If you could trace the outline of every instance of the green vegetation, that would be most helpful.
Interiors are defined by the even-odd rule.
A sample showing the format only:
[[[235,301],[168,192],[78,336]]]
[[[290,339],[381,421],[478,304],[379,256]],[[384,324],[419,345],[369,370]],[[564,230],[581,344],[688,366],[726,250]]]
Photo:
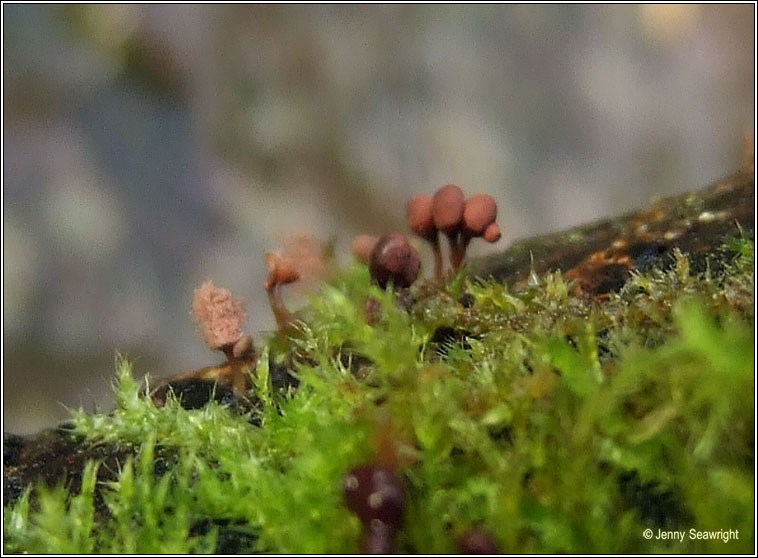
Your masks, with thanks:
[[[728,245],[735,256],[717,271],[691,272],[689,259],[678,252],[670,268],[635,275],[619,293],[600,303],[577,297],[559,272],[532,277],[524,291],[512,292],[504,284],[458,277],[444,287],[420,282],[410,290],[415,302],[407,312],[398,303],[396,294],[371,286],[366,268],[358,265],[315,296],[302,323],[288,341],[275,336],[266,343],[253,375],[256,410],[245,414],[214,402],[198,410],[186,410],[173,398],[161,409],[142,397],[128,362],[118,361],[115,411],[109,414],[74,413],[75,430],[90,444],[121,444],[135,449],[112,482],[99,483],[96,462],[87,465],[79,493],[37,485],[4,511],[5,551],[40,553],[172,553],[205,552],[352,553],[358,550],[363,526],[343,505],[342,478],[352,467],[380,460],[391,463],[405,484],[407,510],[396,540],[399,552],[457,553],[459,539],[474,525],[488,530],[504,553],[748,553],[754,547],[754,312],[753,242],[737,238]],[[274,368],[294,361],[298,390],[274,388]],[[690,531],[738,531],[733,541],[690,539]],[[382,320],[369,327],[363,315],[368,296],[380,302]],[[684,540],[645,540],[643,530],[685,531]]]

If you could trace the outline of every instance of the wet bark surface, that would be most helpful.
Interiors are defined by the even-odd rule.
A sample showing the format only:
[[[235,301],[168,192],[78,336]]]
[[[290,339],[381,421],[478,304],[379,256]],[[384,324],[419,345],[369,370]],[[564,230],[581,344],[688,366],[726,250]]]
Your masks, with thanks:
[[[704,189],[658,200],[648,208],[614,218],[602,220],[557,233],[517,241],[502,253],[478,260],[470,265],[471,276],[491,277],[516,287],[527,280],[531,270],[539,274],[560,269],[565,277],[577,281],[577,288],[589,296],[599,296],[620,289],[633,271],[672,265],[672,251],[677,248],[691,257],[694,271],[703,271],[708,259],[716,266],[720,260],[718,250],[725,237],[743,235],[754,238],[754,215],[755,197],[754,174],[739,172]]]

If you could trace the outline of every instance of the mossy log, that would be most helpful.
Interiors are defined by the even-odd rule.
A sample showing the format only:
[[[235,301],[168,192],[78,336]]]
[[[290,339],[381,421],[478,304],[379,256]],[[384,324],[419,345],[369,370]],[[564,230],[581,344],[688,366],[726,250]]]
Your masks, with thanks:
[[[741,171],[707,188],[659,200],[643,210],[581,226],[561,232],[517,241],[502,253],[470,262],[467,269],[470,277],[491,277],[515,290],[529,284],[530,279],[546,272],[560,270],[564,277],[572,281],[574,295],[601,304],[613,293],[619,291],[635,271],[645,271],[655,268],[665,269],[675,264],[673,254],[678,250],[689,255],[692,273],[716,273],[733,259],[734,254],[724,249],[724,239],[729,236],[754,237],[755,188],[753,175]],[[98,469],[98,481],[114,481],[127,457],[135,454],[138,448],[129,444],[90,444],[66,424],[28,436],[4,434],[4,496],[6,506],[16,501],[28,486],[40,481],[52,486],[65,480],[71,492],[76,492],[81,483],[85,462],[95,459],[105,464]],[[190,376],[184,375],[164,382],[160,387],[164,395],[170,387],[174,392],[186,394],[182,400],[188,408],[199,408],[211,399],[239,408],[242,414],[255,407],[256,401],[239,401],[233,390],[214,381],[212,375]],[[272,375],[284,390],[294,381],[286,369],[272,363]],[[238,541],[233,537],[224,539],[228,547],[218,547],[218,551],[235,551]],[[173,454],[169,451],[155,459],[156,466],[170,462]],[[100,514],[108,512],[96,498]]]

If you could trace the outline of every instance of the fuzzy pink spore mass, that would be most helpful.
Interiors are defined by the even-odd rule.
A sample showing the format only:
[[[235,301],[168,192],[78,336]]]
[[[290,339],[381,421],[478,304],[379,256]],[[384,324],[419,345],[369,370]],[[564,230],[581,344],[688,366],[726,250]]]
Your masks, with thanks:
[[[192,311],[195,321],[199,324],[203,338],[210,349],[215,350],[232,345],[238,341],[243,334],[242,328],[247,319],[247,312],[242,298],[233,298],[229,290],[215,287],[211,281],[207,281],[199,288],[195,290],[192,305]]]

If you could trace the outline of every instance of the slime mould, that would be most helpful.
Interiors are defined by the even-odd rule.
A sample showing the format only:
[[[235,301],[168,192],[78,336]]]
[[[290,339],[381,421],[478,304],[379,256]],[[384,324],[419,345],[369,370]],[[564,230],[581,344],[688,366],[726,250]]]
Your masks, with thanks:
[[[491,277],[517,287],[526,282],[532,272],[539,273],[560,269],[566,278],[574,280],[577,294],[602,300],[609,293],[620,289],[633,271],[671,265],[671,253],[677,248],[690,255],[695,265],[710,265],[708,258],[716,255],[726,236],[740,233],[749,238],[754,237],[754,175],[741,171],[705,189],[659,200],[647,209],[560,232],[518,241],[501,254],[470,262],[468,272],[471,276]],[[4,434],[4,493],[6,505],[16,500],[27,486],[40,479],[51,485],[65,478],[74,487],[80,480],[84,463],[89,459],[104,460],[108,466],[100,469],[105,481],[135,449],[130,447],[90,446],[72,432],[68,424],[27,436]],[[243,413],[255,410],[257,401],[239,397],[241,379],[248,383],[247,371],[255,366],[256,356],[252,348],[237,355],[232,347],[223,345],[229,362],[163,380],[148,394],[157,406],[163,405],[169,391],[173,391],[185,408],[200,408],[212,399],[235,407]],[[271,378],[274,389],[287,391],[297,389],[297,380],[291,373],[293,362],[280,365],[271,363]]]

